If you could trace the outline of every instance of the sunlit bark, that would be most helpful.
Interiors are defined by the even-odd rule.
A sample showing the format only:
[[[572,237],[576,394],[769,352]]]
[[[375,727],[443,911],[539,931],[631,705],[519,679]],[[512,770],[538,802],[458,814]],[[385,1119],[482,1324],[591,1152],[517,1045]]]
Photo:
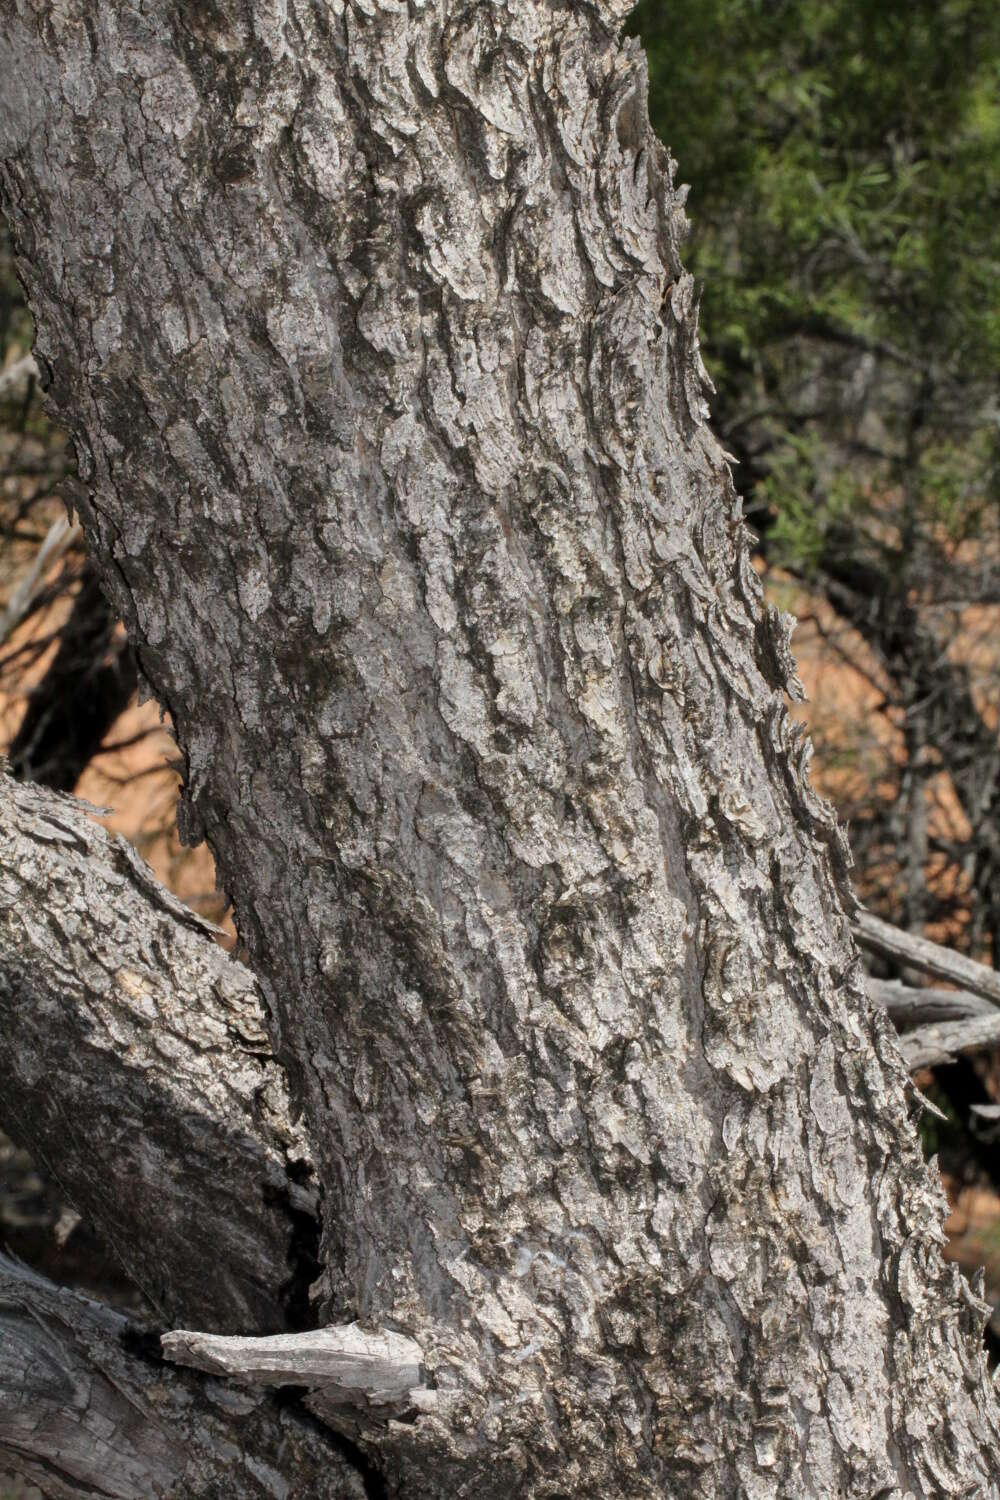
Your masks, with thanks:
[[[986,1307],[941,1259],[943,1202],[906,1116],[906,1074],[884,1015],[870,1013],[848,920],[845,846],[829,809],[808,789],[805,746],[784,705],[793,679],[785,620],[763,606],[725,459],[707,429],[692,284],[681,267],[682,199],[647,121],[642,53],[616,39],[625,6],[268,2],[134,7],[123,0],[2,0],[3,180],[53,406],[79,441],[82,517],[107,590],[126,621],[144,675],[171,713],[186,762],[183,831],[208,836],[268,1004],[273,1042],[306,1122],[323,1194],[318,1320],[404,1334],[436,1399],[399,1422],[374,1409],[349,1424],[398,1495],[423,1496],[850,1498],[998,1495],[996,1410],[980,1345]]]

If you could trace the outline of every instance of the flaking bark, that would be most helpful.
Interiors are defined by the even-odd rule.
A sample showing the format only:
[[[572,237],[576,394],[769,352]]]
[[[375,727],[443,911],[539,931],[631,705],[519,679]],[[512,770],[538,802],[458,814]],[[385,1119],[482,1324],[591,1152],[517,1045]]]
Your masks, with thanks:
[[[647,123],[642,52],[616,39],[626,5],[397,5],[390,0],[184,5],[1,0],[0,64],[11,81],[0,136],[3,179],[55,409],[77,434],[87,535],[150,682],[171,711],[186,759],[184,830],[208,835],[270,1006],[274,1040],[304,1108],[325,1198],[321,1320],[393,1328],[415,1341],[441,1398],[437,1411],[362,1433],[394,1493],[408,1497],[871,1500],[1000,1494],[996,1410],[980,1345],[987,1306],[941,1258],[943,1199],[907,1117],[905,1072],[885,1015],[871,1012],[848,923],[845,846],[831,812],[808,788],[806,746],[784,705],[795,685],[784,619],[763,605],[726,462],[707,429],[692,284],[681,265],[682,197]]]

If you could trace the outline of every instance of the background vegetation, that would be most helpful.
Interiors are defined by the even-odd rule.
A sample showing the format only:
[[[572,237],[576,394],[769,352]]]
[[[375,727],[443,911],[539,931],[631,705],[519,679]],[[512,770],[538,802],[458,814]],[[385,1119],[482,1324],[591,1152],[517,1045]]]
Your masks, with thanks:
[[[689,266],[702,283],[702,343],[717,390],[715,426],[731,454],[766,566],[798,584],[798,603],[824,641],[826,656],[851,668],[865,711],[812,715],[812,727],[842,812],[852,822],[860,883],[871,904],[911,927],[935,926],[946,939],[1000,965],[1000,761],[997,754],[997,611],[1000,600],[1000,300],[1000,8],[988,0],[704,0],[698,4],[642,0],[631,24],[649,52],[653,124],[678,161],[680,180],[691,182]]]
[[[717,392],[713,416],[757,532],[765,585],[801,617],[796,650],[812,700],[805,711],[818,748],[815,776],[850,823],[861,893],[883,915],[1000,965],[1000,251],[1000,7],[992,0],[642,0],[629,26],[649,52],[652,120],[691,188],[688,265],[702,284],[702,343]],[[45,420],[33,376],[0,385],[0,739],[16,772],[106,803],[169,883],[217,917],[208,854],[180,852],[170,823],[174,788],[154,710],[134,708],[135,666],[72,528],[36,566],[73,493],[67,442]],[[924,1078],[948,1117],[933,1128],[954,1203],[955,1252],[970,1267],[986,1259],[994,1296],[1000,1296],[1000,1161],[973,1108],[1000,1100],[998,1060],[983,1056]],[[0,1238],[60,1276],[128,1302],[128,1290],[14,1147],[0,1142]],[[0,242],[0,371],[11,370],[30,348],[30,325],[5,245]]]

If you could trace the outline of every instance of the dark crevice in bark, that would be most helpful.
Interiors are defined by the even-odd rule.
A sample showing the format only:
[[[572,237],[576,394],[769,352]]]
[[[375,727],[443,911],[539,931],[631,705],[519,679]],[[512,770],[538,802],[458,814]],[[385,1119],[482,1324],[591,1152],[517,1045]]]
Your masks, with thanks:
[[[5,1119],[0,1134],[0,1252],[37,1272],[131,1315],[146,1307],[146,1301],[109,1243],[84,1213],[66,1233],[67,1215],[78,1212],[44,1160],[31,1153],[9,1129]]]
[[[290,1191],[282,1195],[281,1205],[290,1222],[289,1257],[291,1276],[279,1292],[289,1330],[304,1331],[318,1327],[316,1310],[310,1299],[310,1289],[321,1271],[320,1250],[321,1225],[318,1216],[294,1204]],[[312,1167],[306,1162],[291,1162],[286,1169],[291,1184],[305,1185],[312,1177]]]
[[[990,1366],[995,1371],[1000,1363],[1000,1336],[994,1330],[991,1322],[987,1322],[983,1331],[983,1340]]]
[[[363,1487],[354,1467],[344,1462],[329,1432],[300,1408],[285,1407],[264,1393],[241,1394],[164,1360],[157,1335],[106,1306],[57,1286],[5,1257],[0,1261],[0,1461],[51,1496],[116,1496],[131,1500],[151,1495],[222,1500],[266,1500],[281,1492],[306,1500],[362,1500]]]
[[[334,1430],[308,1410],[303,1400],[310,1393],[307,1387],[285,1386],[276,1389],[272,1396],[277,1408],[292,1408],[300,1422],[323,1438],[360,1477],[367,1500],[392,1500],[386,1481],[378,1467],[361,1447],[343,1434]]]
[[[155,1328],[129,1323],[121,1334],[121,1344],[127,1354],[148,1364],[163,1365],[168,1363],[164,1358],[161,1351],[161,1336],[166,1328]]]

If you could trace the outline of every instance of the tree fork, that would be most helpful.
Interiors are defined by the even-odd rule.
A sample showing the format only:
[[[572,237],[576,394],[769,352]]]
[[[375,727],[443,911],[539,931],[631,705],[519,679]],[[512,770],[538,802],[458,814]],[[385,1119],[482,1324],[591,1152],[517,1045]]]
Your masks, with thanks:
[[[692,284],[679,259],[684,200],[648,124],[642,51],[617,39],[625,5],[451,4],[221,0],[209,6],[0,0],[0,64],[11,85],[0,132],[3,181],[54,409],[77,435],[87,536],[148,680],[172,715],[185,759],[184,829],[209,838],[268,1005],[272,1038],[303,1110],[324,1196],[319,1321],[392,1331],[415,1343],[437,1404],[404,1422],[355,1419],[391,1493],[411,1497],[849,1497],[1000,1494],[996,1407],[980,1345],[985,1305],[941,1259],[943,1201],[906,1114],[904,1068],[884,1014],[870,1010],[847,916],[846,848],[830,809],[808,788],[806,744],[784,708],[794,680],[785,620],[764,607],[725,458],[708,432]]]
[[[307,1306],[307,1288],[296,1285],[303,1228],[311,1223],[318,1239],[316,1192],[306,1141],[291,1119],[285,1080],[267,1041],[263,1002],[252,974],[218,947],[211,927],[169,894],[127,842],[102,830],[76,800],[0,776],[0,1122],[44,1168],[110,1246],[160,1319],[193,1321],[216,1332],[263,1333],[293,1328]]]
[[[0,1447],[6,1465],[59,1500],[140,1500],[170,1496],[177,1500],[282,1500],[289,1494],[287,1473],[295,1474],[295,1495],[303,1500],[363,1500],[364,1491],[356,1473],[304,1413],[257,1393],[235,1393],[214,1382],[175,1369],[152,1357],[141,1334],[117,1312],[52,1284],[0,1254]]]

